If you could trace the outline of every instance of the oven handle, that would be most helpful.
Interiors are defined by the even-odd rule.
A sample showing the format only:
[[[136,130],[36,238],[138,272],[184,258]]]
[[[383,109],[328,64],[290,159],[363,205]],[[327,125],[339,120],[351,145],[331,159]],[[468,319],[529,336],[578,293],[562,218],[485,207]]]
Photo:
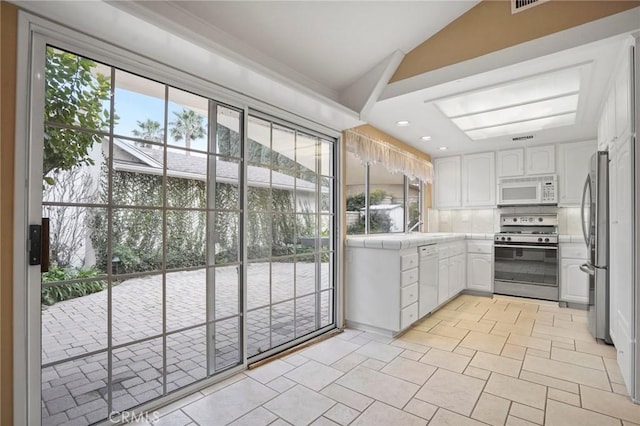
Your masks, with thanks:
[[[501,248],[516,248],[537,249],[544,249],[557,250],[558,248],[559,247],[553,246],[547,246],[539,245],[541,246],[531,245],[512,245],[494,244],[494,247]]]

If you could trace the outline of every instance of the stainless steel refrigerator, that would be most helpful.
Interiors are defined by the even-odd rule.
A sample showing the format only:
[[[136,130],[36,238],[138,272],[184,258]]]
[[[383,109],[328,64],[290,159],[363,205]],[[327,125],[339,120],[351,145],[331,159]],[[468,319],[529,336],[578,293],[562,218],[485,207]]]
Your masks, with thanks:
[[[592,157],[590,162],[589,173],[586,179],[582,199],[581,217],[582,221],[582,228],[589,255],[589,261],[579,268],[589,275],[589,290],[588,323],[590,331],[595,338],[611,343],[609,331],[609,220],[608,155],[607,151],[598,151]]]

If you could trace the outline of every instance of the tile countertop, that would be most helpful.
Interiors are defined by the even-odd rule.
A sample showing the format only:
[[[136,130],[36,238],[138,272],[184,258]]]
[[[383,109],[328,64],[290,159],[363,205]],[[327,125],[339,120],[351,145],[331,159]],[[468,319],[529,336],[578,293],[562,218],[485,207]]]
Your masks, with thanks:
[[[346,246],[350,247],[373,248],[395,250],[417,247],[424,245],[449,242],[463,240],[488,240],[493,241],[494,234],[480,233],[426,233],[414,232],[409,234],[401,233],[346,236]],[[584,243],[584,239],[582,235],[559,235],[559,243]]]
[[[468,239],[477,240],[493,240],[494,234],[474,233],[422,233],[417,232],[408,234],[402,233],[349,236],[346,237],[346,247],[374,248],[394,250],[417,247],[424,245],[456,241]]]

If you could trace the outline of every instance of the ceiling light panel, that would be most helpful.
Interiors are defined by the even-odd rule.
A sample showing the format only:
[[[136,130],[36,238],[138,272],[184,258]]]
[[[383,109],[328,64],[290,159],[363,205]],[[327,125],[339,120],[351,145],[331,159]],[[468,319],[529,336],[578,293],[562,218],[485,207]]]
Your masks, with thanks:
[[[498,126],[484,128],[465,132],[472,140],[478,140],[509,135],[532,132],[575,124],[576,112],[548,117]]]
[[[492,87],[433,102],[457,127],[473,140],[485,139],[522,133],[575,124],[579,102],[582,74],[589,70],[591,64],[587,63],[569,68],[561,69]]]
[[[466,131],[524,121],[575,112],[578,105],[578,94],[570,95],[522,105],[481,113],[454,118],[452,120],[461,130]]]
[[[435,102],[445,116],[452,117],[477,113],[528,103],[578,92],[580,88],[581,67],[574,67],[539,75],[503,85],[461,95]]]

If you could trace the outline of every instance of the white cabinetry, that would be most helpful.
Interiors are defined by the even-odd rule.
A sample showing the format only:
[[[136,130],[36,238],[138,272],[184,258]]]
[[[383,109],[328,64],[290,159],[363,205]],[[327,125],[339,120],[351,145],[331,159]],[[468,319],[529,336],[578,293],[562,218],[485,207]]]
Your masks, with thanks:
[[[590,158],[597,151],[597,145],[595,141],[587,141],[583,142],[567,143],[558,145],[558,162],[559,180],[558,178],[559,191],[558,204],[561,206],[579,206],[581,202],[581,198],[585,179],[589,171]]]
[[[526,175],[549,174],[555,173],[555,145],[548,145],[546,146],[541,146],[527,147],[525,155],[526,163]]]
[[[524,175],[524,148],[517,148],[519,149],[514,149],[499,151],[497,153],[497,178],[520,176]]]
[[[633,161],[631,150],[631,136],[627,134],[623,139],[617,139],[610,153],[610,263],[609,267],[610,275],[610,332],[613,342],[618,350],[618,362],[622,374],[628,385],[633,369],[633,323],[634,319],[633,290],[633,267],[634,263],[633,248]]]
[[[457,242],[448,244],[438,244],[439,259],[438,278],[438,303],[442,304],[462,291],[465,287],[466,271],[465,252],[466,250],[464,242]]]
[[[492,256],[493,245],[493,241],[467,241],[467,266],[466,270],[467,274],[466,287],[469,289],[484,292],[493,292],[493,254]]]
[[[448,300],[449,290],[449,258],[440,258],[438,264],[438,304],[440,305]]]
[[[560,300],[562,301],[583,304],[588,304],[589,298],[589,275],[580,270],[580,266],[587,262],[587,247],[583,244],[564,244],[563,242],[560,246]]]
[[[441,209],[465,207],[494,207],[496,203],[495,152],[486,153],[440,158],[434,160],[435,171],[434,184],[435,192],[434,207]]]
[[[435,196],[434,207],[439,208],[461,207],[461,160],[460,156],[453,156],[455,157],[438,158],[434,160],[435,173],[434,180]]]
[[[394,334],[408,327],[418,319],[418,256],[417,249],[389,250],[354,247],[348,247],[347,254],[346,276],[347,280],[346,291],[346,319],[356,327],[362,327],[389,334]]]
[[[468,207],[491,206],[495,206],[496,202],[495,163],[495,156],[494,152],[476,154],[462,156],[462,205]]]

